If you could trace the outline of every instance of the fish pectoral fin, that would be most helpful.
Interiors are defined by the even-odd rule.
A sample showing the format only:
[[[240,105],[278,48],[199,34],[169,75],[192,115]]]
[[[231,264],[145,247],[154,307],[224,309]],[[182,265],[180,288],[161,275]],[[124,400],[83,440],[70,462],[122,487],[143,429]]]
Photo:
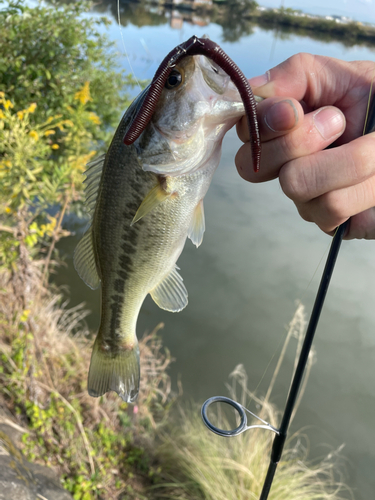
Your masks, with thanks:
[[[188,231],[188,236],[193,243],[198,248],[202,242],[205,229],[205,220],[204,213],[203,200],[200,200],[194,211],[192,219]]]
[[[152,298],[159,307],[170,312],[178,312],[185,308],[188,302],[188,294],[182,279],[175,266],[173,270],[150,292]]]
[[[161,203],[173,194],[173,193],[165,191],[161,185],[157,184],[154,188],[151,189],[142,202],[137,211],[131,223],[132,226],[134,224],[154,209]]]
[[[138,342],[136,338],[133,347],[129,349],[104,345],[103,341],[99,333],[93,347],[88,377],[88,394],[93,397],[98,397],[110,391],[114,391],[126,402],[133,402],[137,397],[139,390],[140,371],[139,350]]]
[[[92,239],[92,229],[90,226],[75,249],[73,258],[74,266],[80,277],[90,288],[94,289],[98,288],[100,281],[96,266],[95,258]]]

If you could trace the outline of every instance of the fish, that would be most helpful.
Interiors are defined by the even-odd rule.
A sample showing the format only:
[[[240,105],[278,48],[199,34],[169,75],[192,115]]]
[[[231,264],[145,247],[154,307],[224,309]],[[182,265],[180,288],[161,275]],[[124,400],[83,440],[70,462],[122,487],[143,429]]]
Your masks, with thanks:
[[[126,111],[115,133],[107,153],[89,163],[85,181],[86,205],[92,222],[74,251],[74,265],[80,277],[92,290],[101,286],[101,316],[99,329],[93,347],[88,377],[88,393],[96,398],[113,390],[126,402],[135,402],[139,391],[140,373],[140,358],[136,329],[137,317],[148,293],[159,307],[169,312],[180,312],[188,304],[188,294],[176,263],[188,237],[197,248],[202,242],[205,230],[205,222],[203,201],[220,160],[222,141],[226,132],[244,115],[244,107],[239,91],[227,73],[211,59],[203,55],[185,56],[174,65],[165,83],[151,118],[138,138],[131,144],[124,144],[124,137],[145,100],[150,87],[143,90]]]

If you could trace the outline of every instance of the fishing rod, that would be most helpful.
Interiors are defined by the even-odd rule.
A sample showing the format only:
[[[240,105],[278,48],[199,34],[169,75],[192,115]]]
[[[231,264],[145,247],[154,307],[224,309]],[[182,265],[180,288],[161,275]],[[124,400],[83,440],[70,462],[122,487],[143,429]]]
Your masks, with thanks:
[[[271,488],[278,464],[281,458],[291,418],[301,384],[316,330],[324,302],[343,238],[350,224],[350,218],[336,229],[324,269],[308,325],[297,365],[290,388],[280,426],[275,428],[243,406],[229,398],[218,396],[207,399],[202,407],[202,418],[206,426],[214,433],[224,437],[232,437],[250,429],[257,428],[265,429],[275,433],[271,453],[270,462],[259,500],[267,500]],[[207,413],[208,407],[214,403],[221,403],[233,406],[240,418],[240,423],[237,428],[228,430],[221,429],[213,425],[209,419]],[[370,133],[375,131],[375,98],[373,96],[366,120],[363,135]],[[261,423],[248,426],[246,413],[257,419]]]

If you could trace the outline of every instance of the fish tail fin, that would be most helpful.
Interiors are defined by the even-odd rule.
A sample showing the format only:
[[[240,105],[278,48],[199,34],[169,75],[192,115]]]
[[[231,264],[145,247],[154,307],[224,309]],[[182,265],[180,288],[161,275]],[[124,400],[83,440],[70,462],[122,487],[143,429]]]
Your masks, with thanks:
[[[88,392],[90,396],[98,397],[109,391],[114,391],[126,402],[134,402],[138,396],[140,376],[140,363],[138,342],[136,338],[132,348],[125,348],[117,346],[111,346],[103,341],[99,332],[94,344],[91,359],[88,377]]]

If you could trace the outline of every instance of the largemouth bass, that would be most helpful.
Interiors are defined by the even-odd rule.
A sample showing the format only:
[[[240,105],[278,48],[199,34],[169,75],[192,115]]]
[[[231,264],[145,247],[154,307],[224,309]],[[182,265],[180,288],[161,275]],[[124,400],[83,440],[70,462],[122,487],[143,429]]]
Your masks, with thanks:
[[[99,330],[93,348],[88,378],[88,393],[96,398],[111,390],[116,391],[124,401],[133,402],[138,395],[140,374],[138,341],[136,335],[137,318],[144,299],[149,294],[160,308],[173,312],[181,311],[188,304],[188,295],[176,264],[188,237],[198,247],[202,241],[205,229],[203,200],[219,162],[223,137],[245,112],[239,92],[229,76],[213,61],[202,55],[186,56],[175,66],[168,77],[150,121],[132,145],[125,145],[123,139],[147,94],[147,88],[134,100],[119,125],[107,154],[90,163],[86,172],[86,196],[88,208],[92,216],[91,225],[76,248],[74,262],[77,272],[89,287],[97,288],[101,282],[101,318]]]

